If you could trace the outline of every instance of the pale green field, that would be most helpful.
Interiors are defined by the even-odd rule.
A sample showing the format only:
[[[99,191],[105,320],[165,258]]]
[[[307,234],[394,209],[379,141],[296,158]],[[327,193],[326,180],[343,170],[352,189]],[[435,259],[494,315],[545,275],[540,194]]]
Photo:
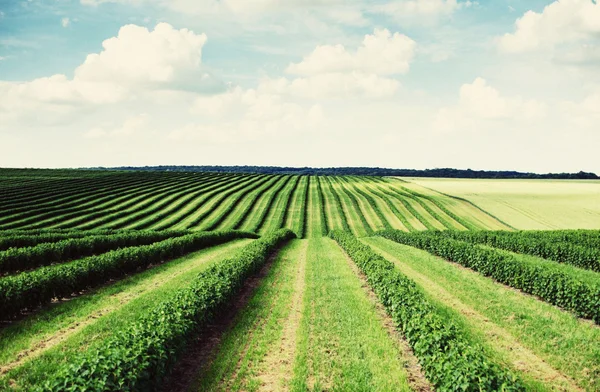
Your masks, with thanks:
[[[466,199],[508,224],[517,229],[600,229],[600,181],[592,180],[513,180],[404,178],[402,179],[423,192],[426,188],[450,195]]]

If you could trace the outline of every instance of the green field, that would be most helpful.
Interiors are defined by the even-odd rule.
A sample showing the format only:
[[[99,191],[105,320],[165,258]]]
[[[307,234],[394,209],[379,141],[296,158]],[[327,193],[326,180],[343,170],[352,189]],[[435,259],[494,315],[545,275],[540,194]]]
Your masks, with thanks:
[[[532,180],[512,179],[508,180],[412,178],[404,178],[416,189],[422,191],[427,187],[432,194],[447,194],[470,201],[484,210],[517,229],[524,230],[586,229],[600,229],[600,181],[594,180]]]
[[[593,181],[410,179],[351,176],[309,176],[212,173],[1,169],[0,180],[0,390],[265,391],[599,391],[600,386],[600,230],[555,230],[600,228],[600,184]],[[520,231],[516,229],[554,229],[550,231]]]

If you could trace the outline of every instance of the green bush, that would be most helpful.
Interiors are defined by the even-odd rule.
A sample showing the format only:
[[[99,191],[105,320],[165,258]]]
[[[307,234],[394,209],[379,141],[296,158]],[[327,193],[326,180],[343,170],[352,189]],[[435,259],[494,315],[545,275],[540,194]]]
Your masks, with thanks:
[[[289,230],[283,229],[267,235],[243,248],[236,257],[218,262],[199,274],[189,287],[181,289],[171,298],[157,305],[144,316],[123,330],[117,331],[114,336],[100,343],[99,347],[84,353],[66,363],[42,386],[37,390],[50,391],[145,391],[158,389],[163,378],[185,348],[186,344],[220,309],[224,307],[241,288],[248,277],[259,270],[279,245],[296,236]]]
[[[5,318],[9,318],[19,314],[24,309],[33,309],[41,305],[48,303],[54,298],[62,298],[89,288],[95,287],[111,280],[147,267],[152,264],[160,263],[206,247],[224,243],[237,238],[257,238],[255,234],[236,231],[223,231],[221,232],[200,232],[166,240],[149,245],[125,248],[108,252],[100,255],[81,259],[69,263],[50,266],[12,276],[8,276],[0,279],[0,314]]]
[[[183,231],[179,232],[169,231],[130,231],[104,235],[94,235],[81,238],[70,238],[55,242],[41,243],[31,247],[12,248],[0,252],[0,274],[9,272],[22,271],[33,268],[101,253],[120,248],[134,246],[145,245],[190,233]]]
[[[490,361],[485,355],[481,347],[469,344],[455,324],[438,313],[414,282],[399,271],[392,263],[376,253],[368,246],[363,244],[347,231],[332,231],[330,235],[348,254],[366,276],[368,282],[400,330],[405,336],[422,366],[426,376],[438,391],[522,391],[526,389],[513,374]]]
[[[540,263],[535,265],[521,262],[509,254],[504,254],[492,249],[486,249],[473,244],[452,239],[436,233],[406,233],[398,231],[382,231],[377,234],[399,243],[422,249],[441,257],[460,264],[506,285],[536,296],[551,304],[561,307],[574,312],[579,316],[593,320],[596,324],[600,324],[600,286],[592,286],[577,280],[562,272]]]

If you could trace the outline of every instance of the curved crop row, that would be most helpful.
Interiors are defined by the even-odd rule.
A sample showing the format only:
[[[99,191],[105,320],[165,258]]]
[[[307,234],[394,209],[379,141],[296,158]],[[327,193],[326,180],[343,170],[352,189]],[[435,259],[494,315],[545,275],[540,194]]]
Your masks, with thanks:
[[[213,188],[214,185],[220,185],[229,181],[229,178],[225,177],[225,178],[220,177],[217,179],[204,182],[202,186],[194,189],[182,195],[180,199],[174,200],[172,204],[168,207],[153,211],[148,212],[147,216],[151,216],[151,219],[146,219],[130,227],[137,230],[150,228],[154,225],[171,216],[176,216],[178,212],[185,208],[190,202]]]
[[[300,238],[306,238],[307,230],[309,215],[308,208],[309,196],[310,190],[311,176],[307,176],[306,184],[304,192],[301,196],[300,203],[302,214],[301,212],[300,223],[298,230]]]
[[[199,274],[189,287],[180,289],[174,296],[153,307],[146,315],[123,330],[116,332],[114,336],[102,342],[98,348],[85,352],[62,366],[39,390],[47,391],[84,390],[112,390],[145,391],[158,389],[161,381],[184,350],[187,342],[237,294],[247,278],[258,271],[281,244],[294,237],[293,231],[280,230],[264,237],[244,247],[236,257],[218,262]]]
[[[399,329],[405,336],[422,366],[426,376],[438,391],[524,391],[525,387],[513,374],[489,360],[481,347],[470,345],[464,337],[460,328],[435,308],[411,279],[402,274],[392,263],[374,252],[369,246],[363,244],[352,235],[342,231],[334,231],[329,234],[346,252],[365,275],[369,284],[385,307]]]
[[[70,208],[54,207],[44,211],[41,214],[37,213],[33,216],[27,219],[18,221],[8,225],[4,225],[4,228],[16,228],[20,227],[35,228],[42,228],[58,224],[80,216],[96,213],[106,213],[108,206],[97,207],[93,209],[89,209],[86,205],[79,205],[75,202],[75,206]],[[177,186],[176,180],[171,180],[156,184],[156,189],[151,192],[158,192],[161,190]],[[141,185],[142,189],[133,190],[140,198],[149,192],[145,186]],[[129,200],[128,194],[117,197],[108,203],[112,205],[120,202],[124,199]],[[101,202],[106,202],[106,199]]]
[[[212,212],[217,211],[218,207],[222,205],[226,200],[228,203],[225,208],[216,217],[212,217],[212,220],[203,225],[205,230],[216,230],[222,222],[234,211],[239,204],[248,194],[269,184],[275,177],[270,175],[266,175],[258,179],[254,183],[250,184],[225,198],[223,198],[212,207]],[[231,201],[229,198],[231,195]]]
[[[504,254],[492,249],[487,249],[468,243],[429,233],[406,233],[398,231],[385,231],[377,234],[393,241],[425,250],[433,254],[462,265],[506,285],[536,296],[549,303],[574,312],[581,317],[590,319],[600,325],[600,285],[592,286],[575,279],[568,275],[543,264],[532,265],[521,262],[509,254]]]
[[[446,214],[464,227],[469,230],[480,230],[481,228],[473,224],[467,220],[455,214],[436,198],[426,195],[417,192],[404,187],[401,188],[416,197],[422,198],[430,201]]]
[[[457,230],[450,222],[435,211],[428,205],[423,200],[423,199],[409,192],[403,192],[399,190],[392,188],[392,191],[397,193],[402,196],[414,200],[418,204],[429,214],[438,222],[442,224],[445,229],[452,230]]]
[[[333,186],[331,181],[332,181],[330,177],[327,177],[327,182],[329,186],[330,191],[333,196],[333,198],[339,212],[341,218],[342,226],[343,230],[347,231],[351,231],[349,226],[348,219],[344,211],[341,199],[339,195],[335,190]]]
[[[117,234],[103,235],[94,235],[81,238],[72,238],[50,243],[42,243],[31,247],[13,248],[0,252],[0,274],[21,271],[51,264],[64,262],[78,258],[102,253],[119,248],[134,246],[145,245],[170,238],[190,234],[186,232],[166,232],[141,231],[139,232],[122,232]]]
[[[239,185],[248,183],[255,175],[245,176],[235,176],[235,175],[213,184],[205,189],[203,194],[192,202],[185,206],[179,215],[165,220],[159,225],[154,227],[155,230],[161,230],[176,227],[202,208],[206,204],[216,196],[220,195],[222,191],[226,190]]]
[[[107,232],[85,231],[53,232],[40,231],[32,232],[0,231],[0,251],[4,251],[11,248],[31,247],[43,243],[53,243],[67,239],[74,238],[80,238],[91,235],[110,234],[114,232],[114,231]]]
[[[258,232],[264,224],[267,217],[271,211],[275,203],[279,196],[292,180],[294,176],[285,176],[280,182],[280,184],[276,186],[270,194],[267,202],[264,208],[259,212],[259,216],[255,218],[255,223],[248,230],[252,232]]]
[[[302,176],[292,176],[296,179],[294,183],[290,190],[282,195],[282,199],[283,207],[281,208],[281,212],[279,216],[274,225],[275,228],[279,229],[284,227],[287,221],[288,217],[290,213],[290,207],[293,202],[293,198],[296,192],[300,182]]]
[[[420,222],[425,226],[427,230],[436,231],[437,229],[426,219],[406,200],[403,195],[397,193],[386,189],[382,189],[382,192],[389,196],[393,197],[397,200],[401,202],[404,207]]]
[[[366,192],[362,190],[357,186],[355,186],[354,189],[357,193],[364,197],[370,206],[374,211],[379,218],[386,229],[393,229],[392,225],[389,222],[377,204],[374,198]]]
[[[278,176],[259,187],[255,192],[253,190],[254,194],[244,199],[240,199],[239,203],[235,203],[241,206],[243,202],[247,205],[242,210],[234,219],[235,219],[231,226],[232,229],[240,229],[252,212],[256,204],[260,197],[273,192],[273,187],[284,177]],[[225,222],[225,219],[221,222],[221,223]]]
[[[50,205],[40,204],[35,201],[29,203],[19,208],[15,208],[8,210],[4,218],[0,220],[0,225],[4,225],[31,217],[38,216],[53,211],[69,212],[76,209],[81,210],[88,208],[88,204],[92,204],[101,203],[113,196],[118,191],[110,186],[107,190],[100,191],[96,189],[91,190],[84,188],[72,191],[71,196],[69,201],[65,203],[58,203]],[[128,184],[124,187],[114,187],[119,190],[135,189],[136,187],[143,186],[144,182],[142,180]],[[86,202],[89,197],[92,202]],[[46,193],[53,193],[49,189]]]
[[[565,242],[588,248],[600,249],[600,230],[561,230],[547,231],[544,230],[540,231],[523,231],[519,232],[520,236],[536,239],[555,242]]]
[[[157,264],[202,248],[219,244],[238,238],[256,238],[255,234],[233,231],[224,232],[196,233],[169,239],[149,245],[119,249],[102,254],[81,259],[68,263],[45,267],[29,272],[25,272],[17,275],[0,278],[0,314],[5,318],[13,317],[26,309],[32,309],[50,302],[54,298],[62,298],[96,286],[153,264]]]
[[[117,229],[123,228],[149,216],[155,212],[159,211],[181,195],[189,191],[194,191],[205,188],[205,182],[191,182],[183,185],[177,183],[167,188],[162,188],[154,192],[151,192],[136,199],[134,203],[130,203],[130,208],[124,210],[123,206],[117,209],[113,209],[99,219],[90,221],[79,226],[80,228],[91,229],[102,227]]]
[[[373,230],[366,219],[360,208],[360,206],[356,197],[348,188],[341,183],[341,189],[347,196],[358,215],[358,216],[368,235],[373,235]]]
[[[329,231],[329,226],[327,218],[326,206],[325,201],[325,197],[323,191],[321,182],[319,177],[314,177],[316,178],[318,194],[318,205],[320,209],[321,227],[321,232],[323,235],[327,235]]]
[[[567,242],[558,241],[550,236],[541,235],[536,237],[525,234],[522,232],[488,231],[466,232],[452,232],[445,233],[444,235],[452,238],[473,243],[482,244],[515,252],[528,254],[562,263],[570,264],[580,268],[591,270],[596,272],[600,272],[600,249],[589,248]]]
[[[238,181],[235,186],[229,186],[225,191],[221,192],[216,192],[212,195],[210,200],[215,203],[208,209],[204,211],[194,218],[193,221],[189,222],[185,225],[185,229],[191,229],[198,226],[202,224],[205,219],[219,206],[230,196],[242,190],[247,189],[253,181],[260,181],[267,176],[257,175],[255,176],[250,176],[246,177],[244,181]]]
[[[414,227],[407,219],[398,209],[391,200],[382,193],[375,189],[369,188],[370,191],[377,196],[387,204],[390,209],[407,229],[410,232],[417,231]]]

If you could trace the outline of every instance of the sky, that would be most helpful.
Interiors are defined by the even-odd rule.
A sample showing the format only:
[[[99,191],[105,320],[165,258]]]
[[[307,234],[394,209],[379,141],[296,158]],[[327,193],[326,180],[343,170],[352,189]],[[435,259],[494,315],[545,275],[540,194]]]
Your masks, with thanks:
[[[590,0],[476,0],[49,0],[0,0],[0,167],[67,167],[173,165],[248,165],[333,167],[358,166],[423,169],[440,167],[545,172],[600,171],[600,5]]]

